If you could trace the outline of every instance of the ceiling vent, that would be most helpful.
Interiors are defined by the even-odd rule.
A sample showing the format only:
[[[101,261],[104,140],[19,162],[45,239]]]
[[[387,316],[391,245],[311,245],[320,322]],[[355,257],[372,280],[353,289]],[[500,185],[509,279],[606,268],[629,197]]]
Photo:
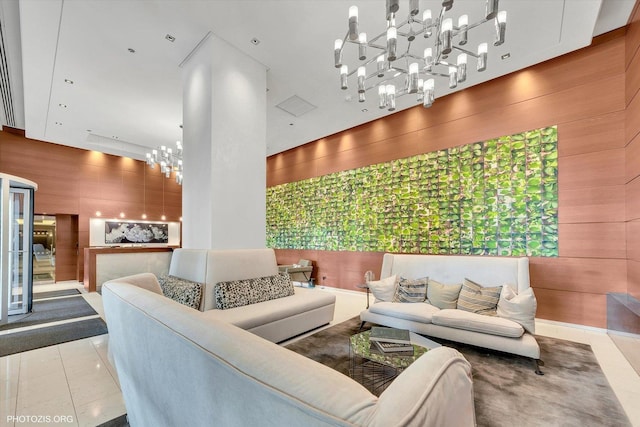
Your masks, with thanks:
[[[14,112],[12,90],[10,79],[7,57],[7,53],[5,43],[4,30],[2,26],[2,20],[0,20],[0,98],[1,96],[4,112],[4,120],[5,124],[11,127],[16,127],[15,115]]]
[[[318,107],[313,105],[301,98],[296,95],[294,95],[277,105],[275,106],[282,110],[296,117],[299,117]]]

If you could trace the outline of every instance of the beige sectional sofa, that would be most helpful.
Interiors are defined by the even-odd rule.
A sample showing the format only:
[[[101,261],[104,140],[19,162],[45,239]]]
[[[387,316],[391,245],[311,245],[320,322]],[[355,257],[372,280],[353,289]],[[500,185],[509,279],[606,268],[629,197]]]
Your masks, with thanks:
[[[373,293],[388,301],[377,298],[372,305],[361,313],[360,317],[363,323],[368,322],[391,327],[408,329],[416,333],[533,358],[536,373],[542,374],[539,368],[540,349],[534,335],[535,298],[530,287],[528,258],[517,258],[473,256],[415,255],[389,254],[384,255],[380,279],[387,279],[387,283],[393,283],[392,277],[411,279],[428,278],[446,285],[460,285],[466,278],[485,286],[509,286],[516,294],[533,296],[533,311],[526,322],[517,317],[491,316],[470,312],[454,308],[441,309],[431,304],[428,299],[421,303],[403,303],[389,301],[394,289],[376,288]],[[385,280],[375,282],[372,287],[384,286]]]
[[[410,366],[377,398],[349,377],[230,324],[161,296],[153,275],[146,274],[108,282],[102,288],[105,313],[109,329],[110,354],[119,378],[130,424],[137,426],[319,426],[475,426],[473,390],[470,365],[456,350],[444,347],[433,349]]]
[[[271,276],[279,274],[274,249],[209,250],[205,249],[177,249],[173,252],[168,275],[204,284],[200,310],[204,312],[204,317],[227,322],[249,331],[273,342],[279,342],[329,323],[333,319],[336,295],[316,289],[295,288],[293,295],[249,305],[221,310],[216,309],[215,285],[222,282]]]

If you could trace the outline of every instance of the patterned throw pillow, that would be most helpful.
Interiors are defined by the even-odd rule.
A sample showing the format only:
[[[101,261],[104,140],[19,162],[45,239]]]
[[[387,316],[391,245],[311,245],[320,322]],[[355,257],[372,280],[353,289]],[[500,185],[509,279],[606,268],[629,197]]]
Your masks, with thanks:
[[[424,302],[426,299],[428,278],[411,279],[400,278],[400,280],[396,287],[395,294],[392,302],[409,303]]]
[[[500,297],[502,286],[492,287],[484,287],[466,278],[465,278],[462,288],[460,292],[457,304],[457,309],[463,310],[480,314],[494,316],[496,315],[496,308]]]
[[[217,283],[214,288],[217,309],[228,309],[257,303],[293,295],[295,291],[289,275],[285,273],[276,275],[250,279],[229,281]]]
[[[199,309],[202,296],[202,284],[173,276],[167,275],[162,275],[158,280],[164,296],[174,300],[182,304],[195,309]]]

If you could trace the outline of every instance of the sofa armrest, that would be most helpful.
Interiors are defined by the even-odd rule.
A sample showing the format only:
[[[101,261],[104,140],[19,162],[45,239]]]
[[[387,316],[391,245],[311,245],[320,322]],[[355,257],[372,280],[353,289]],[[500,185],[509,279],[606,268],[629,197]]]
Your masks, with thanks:
[[[448,347],[439,347],[429,351],[398,376],[380,396],[374,422],[375,426],[423,426],[427,425],[440,426],[475,426],[475,415],[473,387],[470,363],[456,350]]]
[[[156,277],[153,273],[142,273],[138,274],[117,278],[105,283],[115,282],[126,283],[148,290],[157,294],[163,295],[163,292],[160,286]]]

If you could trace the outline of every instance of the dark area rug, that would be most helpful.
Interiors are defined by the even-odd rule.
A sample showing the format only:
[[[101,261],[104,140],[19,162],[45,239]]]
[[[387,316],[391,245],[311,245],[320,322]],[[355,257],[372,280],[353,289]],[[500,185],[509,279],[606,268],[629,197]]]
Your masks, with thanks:
[[[541,359],[546,363],[542,369],[544,376],[535,375],[531,359],[438,339],[434,340],[444,345],[458,349],[472,365],[477,426],[505,427],[518,426],[561,426],[566,427],[609,426],[630,426],[629,420],[608,383],[589,345],[539,336],[535,336],[541,348]],[[359,332],[359,316],[290,344],[286,348],[317,361],[344,374],[349,375],[349,336]]]
[[[0,326],[0,331],[5,330],[68,319],[85,316],[96,315],[97,313],[85,300],[82,296],[75,296],[71,297],[40,301],[34,301],[33,304],[32,312],[24,315],[9,316],[9,323]]]
[[[35,292],[33,295],[33,301],[37,300],[49,298],[67,296],[80,294],[80,291],[77,289],[63,289],[65,290],[60,290],[41,292]]]
[[[106,323],[100,318],[96,318],[52,326],[39,328],[22,332],[11,333],[4,335],[0,335],[0,357],[44,347],[104,334],[108,332]]]

